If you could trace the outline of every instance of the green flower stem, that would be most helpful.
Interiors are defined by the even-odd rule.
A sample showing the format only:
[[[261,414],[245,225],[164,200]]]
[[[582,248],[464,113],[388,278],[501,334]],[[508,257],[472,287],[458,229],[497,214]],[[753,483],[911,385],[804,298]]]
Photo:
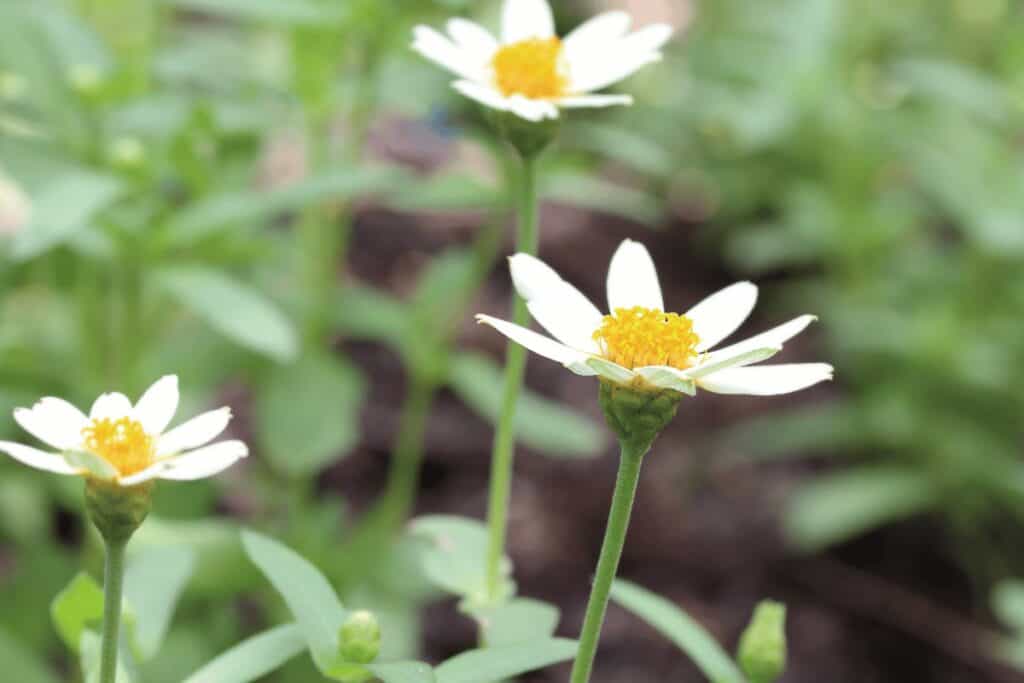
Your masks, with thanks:
[[[388,537],[409,517],[418,487],[420,470],[424,449],[424,438],[427,421],[436,388],[432,383],[420,380],[414,380],[405,401],[397,440],[391,460],[391,467],[381,508],[384,525],[388,532]]]
[[[623,441],[621,459],[605,535],[579,641],[579,647],[569,683],[587,683],[589,680],[608,603],[612,584],[616,575],[623,548],[637,488],[643,456],[649,448],[649,443],[640,445]]]
[[[127,541],[117,542],[105,541],[106,556],[104,586],[104,613],[102,633],[100,683],[116,683],[118,659],[118,648],[120,629],[125,563],[125,552]]]
[[[502,407],[493,445],[489,496],[488,519],[489,541],[486,566],[488,595],[493,600],[500,598],[501,582],[501,560],[504,555],[511,481],[513,472],[515,423],[516,408],[523,381],[526,362],[526,348],[510,341],[507,346]],[[522,171],[518,189],[518,216],[517,251],[535,256],[538,249],[538,208],[536,178],[537,154],[523,156]],[[514,293],[514,322],[524,326],[529,324],[529,316],[525,301]]]

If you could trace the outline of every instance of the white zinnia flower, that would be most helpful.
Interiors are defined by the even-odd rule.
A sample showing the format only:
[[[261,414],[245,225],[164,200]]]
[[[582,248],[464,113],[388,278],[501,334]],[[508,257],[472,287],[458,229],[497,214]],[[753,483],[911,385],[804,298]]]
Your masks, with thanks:
[[[556,36],[553,15],[547,0],[505,0],[500,41],[475,22],[457,18],[448,21],[447,36],[427,26],[415,27],[413,49],[460,77],[453,85],[459,92],[491,108],[512,112],[525,119],[533,121],[557,118],[560,108],[630,105],[633,99],[625,95],[597,95],[591,94],[626,78],[647,64],[661,59],[660,49],[671,37],[672,27],[664,24],[654,24],[629,34],[631,18],[626,12],[613,11],[600,14],[581,25],[562,40]]]
[[[206,445],[223,432],[232,416],[228,407],[204,413],[166,432],[177,409],[179,400],[178,377],[171,375],[162,378],[150,387],[133,407],[128,398],[120,393],[104,393],[93,404],[88,417],[68,401],[52,397],[43,398],[30,409],[19,408],[14,411],[14,418],[22,428],[58,452],[47,452],[16,443],[0,441],[0,451],[31,467],[60,474],[93,477],[111,481],[123,487],[134,486],[157,478],[171,480],[195,480],[215,475],[248,454],[247,446],[237,439]]]
[[[528,255],[519,253],[509,260],[515,288],[526,301],[532,316],[553,336],[554,340],[512,323],[479,314],[477,319],[536,353],[559,362],[578,375],[598,376],[619,384],[640,388],[669,389],[693,395],[696,387],[721,394],[777,395],[797,391],[833,377],[833,366],[819,362],[748,367],[781,351],[782,344],[805,329],[816,317],[807,314],[768,331],[716,351],[709,350],[734,332],[749,317],[757,298],[757,287],[749,282],[736,283],[706,298],[683,315],[666,313],[654,264],[644,245],[626,239],[613,256],[607,282],[610,315],[603,315],[587,298],[544,263]]]

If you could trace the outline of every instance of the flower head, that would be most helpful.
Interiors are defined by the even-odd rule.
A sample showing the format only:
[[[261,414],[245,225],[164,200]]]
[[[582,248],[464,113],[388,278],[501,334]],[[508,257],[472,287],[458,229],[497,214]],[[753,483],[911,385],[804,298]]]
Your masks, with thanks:
[[[165,376],[151,386],[134,406],[122,393],[102,394],[93,404],[88,416],[67,401],[52,397],[43,398],[31,408],[19,408],[14,411],[14,418],[22,428],[58,452],[48,452],[17,443],[0,441],[0,451],[29,466],[63,475],[76,475],[122,487],[133,487],[155,479],[194,480],[215,475],[249,453],[246,444],[236,440],[208,444],[223,432],[232,416],[228,407],[204,413],[167,432],[179,402],[178,380],[176,376]]]
[[[776,354],[784,344],[816,319],[807,314],[763,333],[712,352],[713,348],[733,333],[749,316],[757,300],[757,287],[748,281],[734,284],[706,298],[684,314],[666,313],[654,264],[645,246],[627,239],[616,252],[611,262],[607,283],[610,314],[605,316],[581,293],[540,260],[521,253],[510,258],[514,286],[527,303],[532,316],[556,339],[551,339],[523,327],[482,314],[476,318],[538,354],[557,361],[579,375],[596,376],[614,384],[635,389],[694,394],[697,387],[719,394],[775,395],[797,391],[832,377],[832,366],[820,362],[749,367]]]
[[[601,14],[587,21],[562,39],[556,36],[552,10],[547,0],[505,0],[500,40],[478,24],[459,18],[448,21],[446,35],[426,26],[415,27],[413,48],[424,56],[459,76],[452,86],[466,96],[496,110],[508,111],[530,121],[557,118],[561,108],[631,105],[630,96],[592,94],[629,76],[645,65],[661,58],[660,49],[671,36],[672,28],[665,24],[653,24],[630,34],[631,17],[626,12],[614,11]]]

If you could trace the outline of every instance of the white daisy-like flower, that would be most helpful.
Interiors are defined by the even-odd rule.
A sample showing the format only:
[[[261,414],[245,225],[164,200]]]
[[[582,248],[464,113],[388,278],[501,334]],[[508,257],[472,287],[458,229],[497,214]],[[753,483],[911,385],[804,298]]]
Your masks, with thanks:
[[[31,203],[20,187],[7,177],[0,170],[0,236],[17,234],[28,225],[31,214]]]
[[[717,350],[711,350],[741,326],[755,306],[758,289],[753,283],[741,282],[714,293],[683,314],[666,313],[655,266],[645,246],[626,239],[613,256],[606,284],[611,315],[604,315],[586,297],[540,260],[521,253],[510,258],[511,272],[516,289],[525,300],[533,318],[553,336],[554,340],[515,324],[484,315],[477,318],[533,352],[559,362],[578,375],[593,376],[638,389],[667,389],[693,395],[697,387],[720,394],[777,395],[797,391],[832,378],[833,366],[823,363],[808,363],[750,366],[779,352],[784,343],[805,329],[816,317],[806,314],[758,335]]]
[[[665,24],[652,24],[630,34],[631,16],[620,11],[605,12],[587,21],[562,39],[556,36],[552,9],[546,0],[504,0],[500,40],[476,23],[458,17],[448,21],[447,36],[427,26],[415,27],[413,49],[460,77],[452,84],[456,90],[490,108],[511,112],[530,121],[558,118],[560,108],[601,107],[632,104],[630,96],[591,94],[624,79],[646,65],[661,59],[661,49],[671,36],[673,28]]]
[[[178,377],[169,374],[154,383],[133,406],[127,397],[119,393],[106,393],[97,398],[87,416],[75,406],[60,398],[48,397],[41,399],[31,408],[17,408],[13,417],[23,429],[58,452],[49,452],[17,443],[0,441],[0,450],[22,463],[35,468],[64,475],[74,475],[108,480],[123,487],[135,486],[154,479],[179,480],[196,480],[217,474],[248,454],[247,446],[237,439],[207,445],[224,431],[231,418],[231,410],[226,407],[204,413],[166,432],[179,403]]]

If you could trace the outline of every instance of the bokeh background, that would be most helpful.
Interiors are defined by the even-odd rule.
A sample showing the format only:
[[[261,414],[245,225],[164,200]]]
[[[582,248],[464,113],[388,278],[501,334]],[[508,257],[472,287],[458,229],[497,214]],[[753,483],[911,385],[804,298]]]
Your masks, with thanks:
[[[833,362],[837,381],[788,398],[758,399],[704,395],[687,400],[649,458],[620,574],[673,600],[732,649],[757,600],[770,596],[789,604],[790,683],[1019,681],[1024,652],[1024,490],[1024,10],[1012,0],[580,0],[555,6],[562,33],[596,11],[624,7],[641,23],[666,20],[679,30],[664,59],[621,86],[637,98],[632,109],[572,113],[544,164],[541,257],[598,302],[610,254],[628,236],[649,246],[676,311],[738,278],[761,284],[761,304],[745,331],[758,331],[808,311],[821,319],[782,358]],[[318,564],[353,603],[382,611],[393,648],[437,661],[473,645],[476,626],[400,566],[376,566],[367,582],[354,531],[387,485],[390,458],[413,395],[429,402],[415,512],[483,516],[504,339],[472,323],[472,312],[506,315],[511,288],[502,256],[512,250],[506,155],[477,107],[448,90],[448,76],[409,51],[411,26],[463,13],[496,27],[497,2],[344,0],[3,0],[0,17],[0,438],[25,438],[5,415],[45,394],[85,403],[103,389],[137,393],[165,371],[180,374],[187,411],[229,403],[237,416],[232,431],[252,444],[253,457],[214,481],[160,487],[155,512],[136,543],[190,545],[201,555],[163,652],[144,670],[147,683],[174,683],[241,637],[282,620],[282,610],[237,545],[238,524],[273,533]],[[577,634],[617,464],[612,441],[600,420],[594,383],[533,357],[512,498],[509,550],[520,592],[562,608],[561,634]],[[0,461],[0,659],[19,683],[79,680],[52,626],[48,605],[81,565],[97,569],[101,551],[82,518],[80,483],[26,470]],[[611,608],[594,683],[700,681],[698,670],[654,631],[615,606]],[[315,680],[310,663],[298,661],[267,680],[285,683]],[[564,681],[568,671],[555,667],[525,680]],[[401,446],[416,457],[420,438]]]

